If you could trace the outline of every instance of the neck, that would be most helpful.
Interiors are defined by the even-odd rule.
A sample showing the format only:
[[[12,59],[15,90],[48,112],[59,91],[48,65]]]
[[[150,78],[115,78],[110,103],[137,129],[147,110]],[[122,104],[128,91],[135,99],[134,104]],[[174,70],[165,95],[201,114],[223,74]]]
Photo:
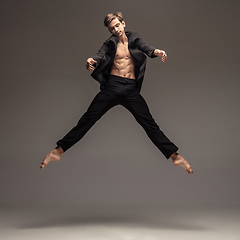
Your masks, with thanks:
[[[118,40],[119,38],[119,42],[123,43],[123,44],[128,41],[128,39],[125,33],[125,32],[120,36],[119,36]]]

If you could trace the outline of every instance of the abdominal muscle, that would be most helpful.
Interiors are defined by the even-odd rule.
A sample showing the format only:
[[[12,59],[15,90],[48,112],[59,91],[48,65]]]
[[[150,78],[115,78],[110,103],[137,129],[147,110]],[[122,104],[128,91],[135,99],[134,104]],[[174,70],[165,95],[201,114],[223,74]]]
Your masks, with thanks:
[[[114,60],[113,65],[111,70],[110,75],[114,75],[126,78],[135,79],[134,66],[134,65],[131,54],[130,53],[126,47],[119,45],[121,46],[118,46],[116,54]]]

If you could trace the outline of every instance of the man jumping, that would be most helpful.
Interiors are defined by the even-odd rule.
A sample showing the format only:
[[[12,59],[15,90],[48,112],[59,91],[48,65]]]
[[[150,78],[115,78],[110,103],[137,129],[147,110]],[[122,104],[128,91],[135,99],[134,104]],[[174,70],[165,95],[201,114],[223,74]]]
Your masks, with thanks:
[[[108,29],[112,35],[106,40],[98,52],[92,57],[87,59],[86,66],[87,70],[92,71],[92,77],[99,82],[101,91],[95,97],[87,110],[80,119],[75,127],[60,140],[57,143],[57,147],[50,152],[41,163],[40,169],[43,169],[50,161],[59,161],[62,154],[80,140],[87,132],[108,110],[117,105],[121,105],[131,112],[137,121],[143,128],[151,140],[167,159],[171,158],[174,165],[183,167],[189,174],[193,174],[193,171],[187,160],[177,153],[178,147],[168,139],[160,129],[152,117],[148,107],[144,99],[140,94],[140,92],[146,66],[146,55],[152,58],[157,57],[161,57],[162,62],[166,62],[167,58],[165,51],[157,49],[148,45],[141,39],[137,33],[133,32],[125,32],[125,23],[120,12],[108,14],[104,20],[104,24]]]

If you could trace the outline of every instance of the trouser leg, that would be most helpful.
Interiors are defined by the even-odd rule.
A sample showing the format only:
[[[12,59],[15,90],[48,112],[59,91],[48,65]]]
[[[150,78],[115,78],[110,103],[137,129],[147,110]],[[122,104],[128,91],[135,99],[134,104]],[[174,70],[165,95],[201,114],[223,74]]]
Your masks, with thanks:
[[[128,109],[133,115],[137,121],[144,129],[148,136],[155,145],[164,155],[168,160],[172,154],[178,150],[178,147],[168,139],[165,135],[159,128],[159,127],[154,120],[150,112],[146,102],[142,96],[136,91],[133,93],[128,95],[124,100],[122,105]]]
[[[70,130],[62,139],[57,142],[57,145],[62,147],[63,150],[66,151],[81,139],[96,122],[97,121],[111,108],[117,104],[117,100],[115,96],[112,94],[106,91],[100,91],[96,96],[85,113],[84,114],[80,119],[75,127]]]

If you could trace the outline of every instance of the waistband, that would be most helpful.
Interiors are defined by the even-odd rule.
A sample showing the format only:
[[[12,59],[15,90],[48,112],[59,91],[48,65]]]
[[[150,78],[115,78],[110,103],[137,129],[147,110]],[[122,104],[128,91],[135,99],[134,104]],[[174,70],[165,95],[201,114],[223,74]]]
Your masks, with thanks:
[[[128,83],[132,84],[136,84],[136,79],[126,78],[114,75],[109,75],[108,80],[109,82],[112,81],[123,83],[127,84],[126,83],[130,84]]]

